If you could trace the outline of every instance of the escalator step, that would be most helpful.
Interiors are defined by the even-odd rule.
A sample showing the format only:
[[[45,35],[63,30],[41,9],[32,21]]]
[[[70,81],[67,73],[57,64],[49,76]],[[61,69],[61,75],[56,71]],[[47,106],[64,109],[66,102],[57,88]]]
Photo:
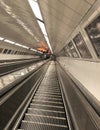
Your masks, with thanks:
[[[49,89],[45,88],[43,89],[44,88],[40,89],[37,91],[42,93],[45,92],[53,93],[51,92],[60,93],[62,92],[58,89]]]
[[[31,102],[30,107],[30,108],[34,108],[32,109],[36,108],[40,109],[49,110],[60,111],[64,111],[64,107],[57,107],[44,105],[37,104],[39,105],[35,104],[32,104]]]
[[[52,105],[59,106],[63,106],[63,103],[61,102],[53,102],[43,101],[37,100],[33,100],[32,103],[34,103],[35,105],[35,103],[39,104]]]
[[[43,115],[51,116],[60,117],[66,117],[65,112],[61,112],[51,111],[46,111],[42,109],[34,109],[34,111],[31,107],[30,109],[29,107],[28,112],[29,113]]]
[[[48,97],[53,98],[51,97],[61,99],[63,98],[59,95],[60,96],[56,95],[44,94],[36,94],[35,97],[46,97],[50,98]]]
[[[58,101],[62,102],[62,99],[60,99],[52,97],[47,97],[49,98],[45,97],[35,97],[35,95],[33,101],[35,99],[36,100],[40,100],[40,98],[43,102],[43,100],[46,101],[53,101],[60,102]]]
[[[44,91],[46,92],[37,91],[36,95],[40,95],[39,94],[43,95],[43,94],[47,95],[58,96],[59,97],[60,96],[61,98],[61,92],[53,92],[55,91],[51,92],[48,92]]]
[[[68,130],[68,127],[65,125],[58,125],[46,123],[34,122],[28,121],[30,122],[26,121],[22,121],[21,128],[25,130],[34,130],[32,129],[37,130]]]
[[[49,104],[45,104],[41,103],[43,104],[35,103],[31,103],[32,105],[39,106],[49,107],[58,108],[64,108],[64,106],[60,106],[56,105],[52,104],[54,105]]]
[[[68,130],[68,124],[67,120],[64,106],[62,96],[61,91],[57,77],[55,66],[55,64],[53,65],[51,65],[47,72],[38,89],[36,93],[31,101],[31,102],[27,110],[21,123],[20,128],[26,130]]]
[[[50,82],[50,83],[45,83],[43,82],[43,83],[41,83],[41,86],[48,86],[48,87],[51,86],[53,88],[54,87],[54,88],[57,88],[57,86],[59,86],[59,84],[57,83]],[[58,87],[58,88],[60,88]],[[56,86],[56,87],[55,86]]]
[[[61,90],[52,88],[53,89],[49,88],[44,88],[46,87],[38,89],[38,92],[48,92],[52,93],[53,92],[57,93],[61,93]]]
[[[59,93],[51,92],[53,93],[49,92],[39,92],[37,91],[36,95],[40,95],[38,94],[42,95],[45,94],[45,95],[58,96],[59,97],[60,96],[61,98],[61,93]]]
[[[57,86],[55,87],[56,86],[51,87],[51,85],[47,86],[48,85],[45,85],[41,86],[38,90],[38,91],[41,90],[46,90],[44,91],[48,90],[59,91],[61,92],[60,88],[57,88]]]
[[[63,125],[67,125],[66,120],[66,118],[55,118],[47,116],[42,115],[38,115],[30,114],[27,113],[25,116],[24,120],[29,121],[37,122],[46,123],[54,124]]]

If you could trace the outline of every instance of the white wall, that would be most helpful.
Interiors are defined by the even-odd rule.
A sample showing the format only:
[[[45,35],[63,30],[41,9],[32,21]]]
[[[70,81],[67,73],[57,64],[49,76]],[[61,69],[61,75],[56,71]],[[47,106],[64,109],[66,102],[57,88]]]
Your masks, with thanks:
[[[0,54],[0,60],[8,60],[19,59],[23,59],[34,58],[34,56],[26,55],[16,55],[4,54]]]
[[[93,62],[81,60],[78,60],[65,57],[59,57],[58,60],[59,62],[65,70],[75,77],[89,92],[94,95],[97,99],[98,100],[100,101],[100,62]]]
[[[99,15],[100,15],[100,0],[97,0],[92,7],[85,16],[80,23],[69,37],[66,42],[65,45],[67,45],[80,31],[86,44],[92,56],[92,58],[86,60],[80,57],[79,59],[75,59],[70,57],[71,58],[65,57],[60,57],[57,59],[65,70],[70,74],[83,85],[86,89],[88,91],[93,95],[95,96],[98,101],[100,101],[100,58],[98,58],[92,45],[90,39],[89,39],[87,34],[85,30],[85,27],[90,23]]]

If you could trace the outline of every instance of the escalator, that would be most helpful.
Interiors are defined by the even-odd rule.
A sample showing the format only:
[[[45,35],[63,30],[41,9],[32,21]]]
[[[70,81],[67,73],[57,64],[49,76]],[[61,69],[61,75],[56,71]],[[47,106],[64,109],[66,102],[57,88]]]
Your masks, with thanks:
[[[6,62],[1,64],[0,62],[0,76],[2,76],[10,73],[18,70],[26,67],[34,63],[34,64],[41,61],[42,60],[44,59],[41,58],[37,58],[39,59],[31,59],[27,60],[17,61],[13,62],[15,61],[11,62]]]
[[[20,130],[69,130],[68,122],[64,106],[63,101],[63,100],[60,87],[58,80],[56,70],[54,61],[53,63],[52,61],[40,85],[31,101],[29,106],[24,114],[23,118],[20,123],[17,129]]]
[[[55,66],[55,62],[51,61],[51,62],[46,61],[42,66],[28,74],[24,79],[16,84],[11,85],[12,87],[7,93],[2,96],[0,106],[0,130],[99,130],[100,128],[99,104],[94,107],[79,88],[80,86],[76,85],[74,82],[61,67],[56,61],[56,68]],[[99,109],[94,109],[94,108],[98,108]]]

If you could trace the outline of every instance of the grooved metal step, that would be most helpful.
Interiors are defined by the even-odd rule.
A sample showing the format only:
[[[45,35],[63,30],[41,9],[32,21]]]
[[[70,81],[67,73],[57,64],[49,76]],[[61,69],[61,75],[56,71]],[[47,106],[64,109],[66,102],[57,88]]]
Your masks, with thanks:
[[[51,89],[41,89],[40,91],[40,89],[37,91],[43,93],[45,91],[46,94],[48,92],[51,93],[53,92],[60,93],[62,92],[59,90],[53,89],[49,90]]]
[[[41,97],[34,97],[35,100],[42,99],[40,100],[51,101],[58,101],[59,102],[60,101],[61,103],[62,99],[62,98],[49,97],[45,97],[39,96]]]
[[[56,107],[44,105],[45,106],[33,104],[30,104],[30,108],[34,108],[32,109],[36,108],[40,109],[49,110],[60,111],[64,111],[64,108]]]
[[[52,94],[47,94],[49,93],[45,94],[47,93],[38,93],[34,96],[37,97],[35,96],[40,97],[40,96],[49,97],[54,97],[61,98],[61,95],[56,95],[55,93],[55,95],[51,93]]]
[[[35,104],[31,103],[31,105],[34,104],[32,105],[40,106],[44,106],[57,108],[64,108],[64,106],[59,106],[52,104],[54,105],[48,104],[43,104],[33,103]]]
[[[63,119],[59,118],[50,117],[41,115],[42,116],[36,115],[32,115],[34,114],[29,115],[31,114],[26,114],[24,120],[28,121],[39,122],[44,123],[55,124],[62,125],[66,125],[66,118]]]
[[[35,103],[38,104],[51,105],[58,106],[62,106],[64,105],[60,102],[53,102],[43,101],[37,100],[33,100],[32,103],[35,104]]]
[[[53,92],[37,92],[36,95],[39,94],[44,94],[51,95],[54,96],[52,95],[56,96],[54,95],[59,96],[60,95],[61,97],[61,93]]]
[[[65,112],[61,112],[51,111],[47,111],[40,109],[42,110],[36,109],[33,110],[32,108],[29,108],[28,110],[28,114],[29,113],[40,115],[52,116],[59,117],[66,117]]]
[[[63,126],[53,124],[45,123],[36,122],[26,121],[22,121],[22,126],[21,127],[25,130],[68,130],[68,128],[65,124],[64,126],[62,125]]]

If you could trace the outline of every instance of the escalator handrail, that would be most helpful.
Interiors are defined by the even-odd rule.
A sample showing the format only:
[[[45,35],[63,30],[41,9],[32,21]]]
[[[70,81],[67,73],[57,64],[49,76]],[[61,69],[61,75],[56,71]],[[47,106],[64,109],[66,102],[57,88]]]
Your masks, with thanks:
[[[45,64],[47,63],[43,63],[42,65],[35,69],[31,71],[25,75],[18,79],[17,79],[13,82],[5,87],[4,89],[0,90],[0,97],[2,98],[3,95],[8,92],[12,89],[18,84],[25,80],[26,78],[30,76],[37,71]],[[19,68],[18,70],[20,70]],[[47,62],[48,62],[48,61],[47,60]]]
[[[18,120],[18,113],[20,113],[21,112],[23,108],[25,108],[26,105],[29,100],[29,96],[27,96],[35,92],[32,91],[36,89],[34,88],[36,88],[38,84],[41,79],[42,78],[43,78],[43,74],[46,70],[45,68],[44,70],[44,67],[48,65],[48,61],[46,62],[40,67],[36,70],[35,69],[34,73],[31,74],[24,80],[17,85],[15,85],[13,89],[9,90],[9,92],[7,92],[7,94],[6,93],[4,98],[6,98],[6,100],[4,102],[5,104],[7,99],[8,99],[18,91],[20,90],[20,87],[21,89],[23,85],[29,82],[29,81],[33,76],[34,78],[34,74],[35,76],[43,67],[43,72],[40,76],[41,78],[37,79],[35,83],[32,87],[31,90],[30,90],[25,98],[18,108],[16,110],[13,115],[5,126],[4,129],[13,129],[10,127],[14,127],[11,125],[14,124],[16,121],[16,117]],[[7,96],[7,98],[5,97]]]
[[[25,62],[25,61],[21,62],[21,63],[25,64],[23,63],[27,64],[25,63],[30,63],[28,65],[24,65],[21,67],[15,69],[11,69],[11,65],[15,65],[20,64],[20,63],[11,63],[13,64],[4,65],[0,66],[0,68],[5,69],[2,67],[10,67],[11,70],[6,72],[0,73],[0,77],[8,74],[16,71],[22,69],[31,64],[41,61],[42,60],[37,59],[39,60],[34,61],[32,60]]]

